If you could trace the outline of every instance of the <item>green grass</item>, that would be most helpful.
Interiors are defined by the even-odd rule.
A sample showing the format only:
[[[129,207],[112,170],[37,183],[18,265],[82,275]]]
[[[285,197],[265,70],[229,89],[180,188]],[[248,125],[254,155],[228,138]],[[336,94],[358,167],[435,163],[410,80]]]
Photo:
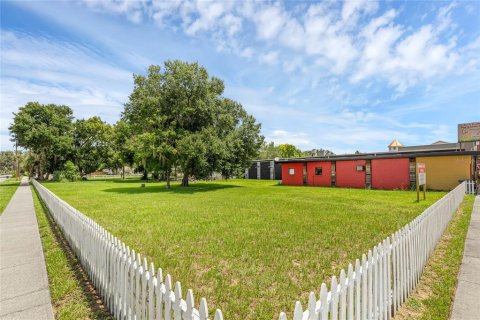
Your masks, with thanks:
[[[465,240],[469,225],[475,196],[470,195],[465,198],[463,203],[450,223],[448,228],[429,260],[421,279],[415,291],[400,310],[398,315],[395,319],[447,320],[449,318],[453,304],[452,304],[457,284],[457,277],[462,260]]]
[[[193,288],[197,298],[206,297],[210,308],[221,308],[227,319],[270,319],[278,317],[280,310],[292,312],[296,299],[306,303],[309,291],[319,291],[319,286],[370,248],[410,221],[446,193],[432,192],[427,194],[427,201],[416,202],[415,192],[278,186],[273,181],[240,180],[212,182],[196,182],[186,189],[176,185],[167,191],[162,183],[148,183],[144,189],[138,180],[115,180],[66,183],[44,183],[48,188],[78,209],[92,218],[131,247],[146,257],[182,283],[184,289]]]
[[[78,262],[69,250],[60,234],[58,229],[55,224],[47,214],[47,210],[39,199],[35,189],[31,186],[33,196],[35,209],[46,263],[51,298],[56,320],[63,320],[88,319],[110,319],[109,314],[98,304],[97,299],[85,275],[79,266]]]
[[[2,214],[9,202],[11,198],[17,189],[20,183],[20,181],[16,181],[15,178],[10,178],[0,183],[0,214]]]

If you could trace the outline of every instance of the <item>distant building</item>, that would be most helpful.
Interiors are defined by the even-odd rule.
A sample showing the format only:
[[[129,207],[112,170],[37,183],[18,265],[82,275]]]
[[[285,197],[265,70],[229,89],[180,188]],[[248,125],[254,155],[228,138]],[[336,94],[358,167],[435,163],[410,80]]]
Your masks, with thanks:
[[[435,190],[450,190],[456,187],[462,180],[478,179],[480,175],[480,122],[471,123],[458,125],[458,143],[452,143],[440,140],[428,145],[404,146],[399,140],[395,139],[388,145],[388,152],[360,153],[341,155],[328,155],[286,159],[264,160],[252,160],[251,167],[245,171],[245,177],[251,179],[281,179],[283,185],[363,188],[386,189],[415,189],[417,176],[416,171],[417,163],[425,164],[427,176],[427,188]]]
[[[399,141],[395,139],[395,140],[392,141],[388,146],[389,151],[399,151],[399,149],[404,147]]]
[[[389,151],[397,152],[420,151],[425,151],[458,150],[464,150],[469,151],[480,150],[477,143],[474,142],[451,143],[440,140],[428,145],[409,146],[405,146],[395,139],[388,146]]]

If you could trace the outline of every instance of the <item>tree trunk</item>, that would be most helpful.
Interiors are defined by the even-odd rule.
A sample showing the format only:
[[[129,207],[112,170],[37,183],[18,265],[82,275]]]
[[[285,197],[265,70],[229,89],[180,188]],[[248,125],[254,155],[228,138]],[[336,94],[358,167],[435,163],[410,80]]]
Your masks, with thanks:
[[[38,167],[37,171],[38,169],[38,178],[39,180],[43,180],[43,175],[42,164],[40,160],[39,162]]]
[[[185,187],[189,186],[188,175],[187,171],[186,173],[185,171],[182,179],[182,183],[181,185]]]
[[[170,173],[167,169],[166,174],[166,178],[165,176],[166,180],[166,188],[169,189],[170,189]]]
[[[141,179],[142,180],[147,180],[148,178],[148,172],[146,168],[144,168],[143,175]]]
[[[125,167],[123,164],[122,169],[122,179],[125,179]]]

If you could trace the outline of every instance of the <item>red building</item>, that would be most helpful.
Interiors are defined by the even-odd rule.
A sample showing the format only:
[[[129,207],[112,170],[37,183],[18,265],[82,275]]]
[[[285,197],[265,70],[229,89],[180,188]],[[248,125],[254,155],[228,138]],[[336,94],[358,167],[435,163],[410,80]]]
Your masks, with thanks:
[[[409,158],[401,158],[397,159],[375,159],[371,160],[372,184],[372,188],[379,189],[408,189],[410,185],[410,172],[409,174],[410,163]]]
[[[331,173],[332,169],[331,161],[316,161],[312,162],[306,162],[307,182],[308,185],[317,186],[323,186],[328,187],[332,185]]]
[[[470,170],[470,178],[478,176],[475,164],[480,163],[480,152],[473,150],[456,150],[439,150],[399,151],[393,150],[389,152],[318,157],[290,159],[281,159],[276,162],[282,164],[282,184],[300,186],[306,185],[311,186],[358,188],[367,188],[393,190],[398,189],[411,189],[416,187],[416,163],[418,158],[420,162],[426,162],[426,159],[456,159],[461,156],[468,160],[464,166],[472,166],[462,171]],[[439,175],[438,170],[434,171],[434,167],[430,164],[431,181]],[[458,179],[451,181],[450,185],[456,185],[464,177],[457,175]],[[449,170],[450,166],[457,167],[461,164],[457,163],[452,163],[445,166],[445,170]],[[433,189],[440,190],[446,189],[437,183]]]
[[[304,184],[304,180],[303,173],[304,163],[293,162],[291,163],[282,163],[282,183],[286,185],[301,186],[305,185]]]
[[[366,184],[366,173],[365,175],[366,167],[366,160],[347,160],[345,161],[336,161],[336,186],[341,187],[361,188],[365,188]]]

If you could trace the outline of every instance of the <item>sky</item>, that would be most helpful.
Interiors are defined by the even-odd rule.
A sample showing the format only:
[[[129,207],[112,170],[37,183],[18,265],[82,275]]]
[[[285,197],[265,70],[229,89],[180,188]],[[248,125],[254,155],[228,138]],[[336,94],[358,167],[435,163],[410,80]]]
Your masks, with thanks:
[[[95,115],[112,124],[118,120],[133,88],[133,74],[145,74],[149,65],[176,59],[198,63],[206,67],[210,75],[225,80],[224,96],[240,102],[262,125],[262,133],[267,141],[293,144],[302,149],[323,148],[338,153],[386,151],[389,143],[395,138],[405,145],[429,144],[438,140],[457,141],[457,123],[480,121],[480,1],[322,1],[183,1],[131,1],[120,0],[80,1],[1,1],[1,29],[0,150],[12,149],[8,128],[16,111],[30,101],[68,105],[73,109],[75,118],[87,118]]]

